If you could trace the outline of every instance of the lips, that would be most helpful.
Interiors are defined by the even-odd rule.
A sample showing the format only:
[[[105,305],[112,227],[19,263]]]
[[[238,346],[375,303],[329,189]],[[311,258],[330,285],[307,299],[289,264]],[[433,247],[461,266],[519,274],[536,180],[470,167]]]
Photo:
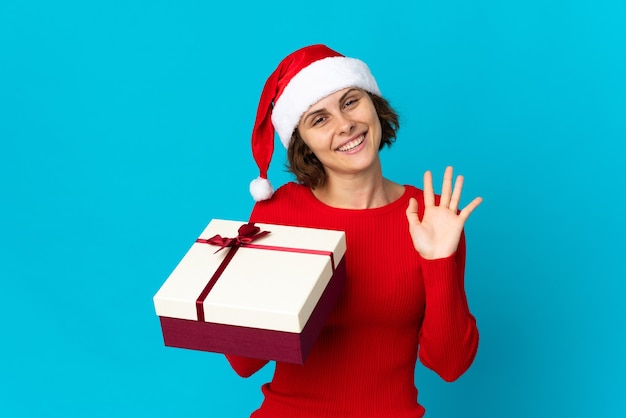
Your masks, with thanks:
[[[345,143],[336,149],[337,151],[344,152],[348,152],[356,148],[363,143],[363,142],[365,138],[365,134],[362,134],[357,137]]]

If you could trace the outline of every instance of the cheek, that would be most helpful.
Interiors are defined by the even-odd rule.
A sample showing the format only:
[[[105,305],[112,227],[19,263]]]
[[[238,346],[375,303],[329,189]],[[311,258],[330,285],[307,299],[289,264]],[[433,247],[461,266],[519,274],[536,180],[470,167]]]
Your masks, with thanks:
[[[321,130],[310,130],[305,133],[301,133],[301,137],[304,143],[314,152],[325,149],[331,141],[328,138],[327,134]]]
[[[376,133],[376,141],[380,142],[382,139],[382,126],[379,119],[378,118],[377,114],[375,118],[376,119],[372,122],[372,126],[373,126]]]

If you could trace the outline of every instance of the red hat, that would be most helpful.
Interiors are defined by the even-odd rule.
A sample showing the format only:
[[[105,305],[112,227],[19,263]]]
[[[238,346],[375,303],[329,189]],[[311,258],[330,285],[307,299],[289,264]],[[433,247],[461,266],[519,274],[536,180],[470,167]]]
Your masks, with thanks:
[[[267,174],[274,148],[274,129],[276,130],[283,145],[287,148],[301,117],[309,107],[328,95],[347,87],[357,87],[380,96],[380,91],[375,80],[366,64],[358,59],[346,57],[324,45],[311,45],[298,50],[285,57],[267,80],[261,95],[252,136],[252,150],[254,158],[260,170],[260,176],[250,183],[250,192],[256,201],[269,199],[274,192],[267,178]]]

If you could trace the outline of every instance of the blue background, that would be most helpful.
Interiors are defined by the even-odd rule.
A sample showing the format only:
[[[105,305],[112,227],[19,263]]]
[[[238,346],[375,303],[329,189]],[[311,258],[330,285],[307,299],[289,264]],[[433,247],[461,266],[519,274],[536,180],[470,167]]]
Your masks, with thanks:
[[[431,417],[617,417],[626,414],[626,387],[624,282],[623,143],[626,138],[626,5],[620,1],[522,1],[310,2],[214,2],[134,1],[54,2],[5,0],[0,3],[0,63],[1,335],[0,415],[15,417],[246,416],[261,403],[260,385],[271,378],[271,366],[247,380],[237,377],[220,355],[164,347],[151,298],[210,218],[246,219],[252,206],[247,183],[258,174],[249,150],[249,138],[263,81],[284,55],[302,46],[320,42],[369,64],[384,94],[402,116],[398,143],[382,153],[386,177],[420,186],[424,169],[433,169],[438,178],[449,163],[466,176],[465,202],[479,194],[486,200],[468,222],[467,294],[482,335],[479,352],[471,369],[454,384],[445,383],[419,364],[415,373],[421,401]],[[276,186],[290,179],[283,169],[285,152],[278,148],[269,176]]]

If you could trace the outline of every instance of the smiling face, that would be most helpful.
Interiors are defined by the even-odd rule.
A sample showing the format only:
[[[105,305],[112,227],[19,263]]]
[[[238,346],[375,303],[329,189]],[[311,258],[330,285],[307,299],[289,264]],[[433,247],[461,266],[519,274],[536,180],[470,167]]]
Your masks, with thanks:
[[[336,92],[322,99],[310,107],[303,115],[297,128],[302,139],[323,165],[328,176],[355,175],[373,170],[380,170],[380,166],[378,154],[381,142],[381,125],[374,105],[368,93],[358,88],[347,88]]]

